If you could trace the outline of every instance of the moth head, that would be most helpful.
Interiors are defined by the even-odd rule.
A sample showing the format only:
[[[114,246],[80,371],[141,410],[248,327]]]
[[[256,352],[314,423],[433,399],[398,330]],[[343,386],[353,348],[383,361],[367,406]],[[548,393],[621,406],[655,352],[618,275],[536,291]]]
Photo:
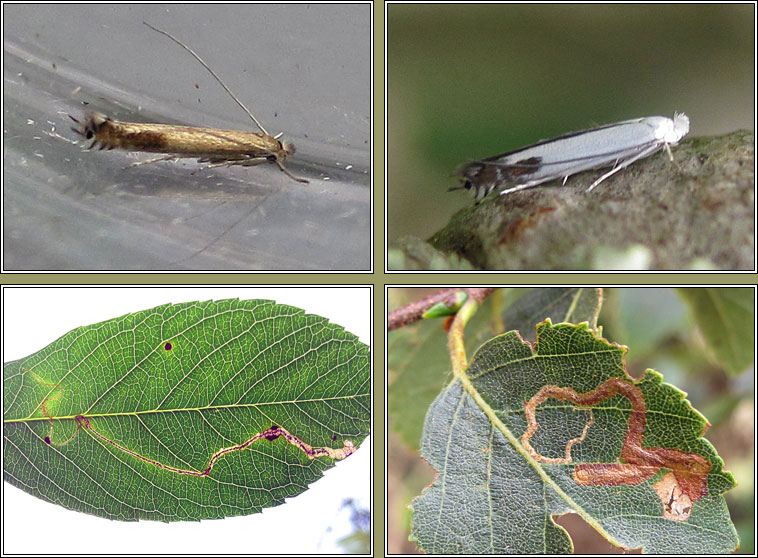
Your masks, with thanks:
[[[285,154],[285,157],[289,157],[293,155],[296,151],[295,144],[288,140],[284,140],[280,142],[280,143]]]
[[[455,174],[462,182],[461,186],[448,189],[450,190],[465,189],[472,193],[477,201],[481,200],[494,188],[494,184],[488,184],[487,180],[483,180],[482,174],[487,166],[480,162],[472,162],[461,166],[456,170]]]

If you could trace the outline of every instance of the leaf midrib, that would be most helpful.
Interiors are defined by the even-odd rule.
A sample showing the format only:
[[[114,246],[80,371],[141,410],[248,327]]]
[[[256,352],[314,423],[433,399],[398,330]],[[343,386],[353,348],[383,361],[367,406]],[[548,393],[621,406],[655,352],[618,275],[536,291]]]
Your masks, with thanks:
[[[569,496],[547,473],[544,469],[526,450],[506,425],[500,420],[495,411],[484,399],[463,369],[461,374],[456,374],[456,379],[461,382],[465,392],[469,394],[495,427],[503,434],[513,447],[535,470],[542,479],[546,485],[550,486],[558,495],[588,523],[608,540],[615,544],[615,538],[611,536],[595,518]]]
[[[354,395],[312,399],[304,399],[288,401],[278,401],[244,404],[216,405],[212,406],[188,408],[164,409],[157,409],[127,412],[107,413],[96,413],[92,414],[80,413],[75,415],[48,417],[29,417],[14,419],[4,419],[4,423],[22,423],[39,421],[60,420],[70,420],[74,419],[78,416],[83,416],[87,418],[103,418],[121,416],[136,416],[161,413],[198,412],[210,410],[265,407],[263,406],[290,404],[296,404],[320,402],[354,399],[364,394],[356,394]]]

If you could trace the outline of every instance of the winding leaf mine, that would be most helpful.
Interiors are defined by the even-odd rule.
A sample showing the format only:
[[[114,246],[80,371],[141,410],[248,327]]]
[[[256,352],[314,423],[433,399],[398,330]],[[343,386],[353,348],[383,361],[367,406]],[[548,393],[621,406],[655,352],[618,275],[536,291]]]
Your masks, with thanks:
[[[334,449],[327,447],[314,448],[290,433],[284,428],[277,426],[273,426],[265,431],[255,435],[244,443],[221,449],[212,456],[206,469],[202,472],[180,469],[168,466],[139,454],[120,445],[104,436],[93,429],[88,419],[81,415],[77,415],[75,419],[78,425],[77,430],[84,427],[100,439],[122,451],[139,459],[174,473],[202,477],[209,475],[217,460],[224,455],[231,452],[245,449],[255,442],[264,439],[273,441],[283,436],[288,442],[303,450],[309,459],[314,459],[318,457],[327,457],[337,460],[341,460],[352,454],[356,449],[351,440],[345,440],[343,448]]]
[[[571,464],[571,447],[583,440],[594,421],[591,408],[589,409],[590,417],[580,436],[567,441],[564,458],[549,458],[541,455],[531,446],[530,439],[539,427],[535,416],[537,406],[551,398],[563,401],[569,401],[581,407],[590,407],[619,394],[629,400],[632,406],[628,423],[628,428],[621,451],[621,457],[626,463],[584,463],[575,465],[573,476],[575,483],[586,486],[638,485],[654,476],[662,467],[672,470],[654,487],[662,501],[665,518],[685,522],[690,516],[693,503],[708,494],[707,478],[712,464],[699,454],[685,452],[679,449],[658,447],[644,448],[642,444],[646,423],[647,408],[641,391],[637,386],[620,378],[610,378],[594,390],[581,394],[569,388],[552,385],[545,386],[524,405],[528,426],[521,439],[522,444],[532,457],[541,462]]]
[[[245,449],[255,442],[264,439],[272,442],[282,436],[291,444],[301,449],[310,460],[320,457],[327,457],[337,460],[345,459],[357,449],[351,440],[345,440],[343,448],[318,447],[314,448],[301,440],[283,428],[275,425],[263,432],[257,434],[241,444],[221,449],[212,456],[206,469],[202,472],[181,469],[165,465],[126,448],[98,432],[92,427],[88,418],[82,415],[77,415],[73,418],[77,424],[77,428],[71,436],[63,442],[53,442],[54,421],[47,409],[47,401],[59,399],[63,391],[60,385],[44,381],[32,371],[22,367],[22,371],[30,374],[34,380],[43,385],[56,389],[55,396],[45,398],[40,404],[41,412],[50,420],[50,434],[44,438],[45,443],[60,447],[66,445],[75,438],[80,429],[85,429],[104,442],[132,456],[165,470],[179,474],[190,475],[202,477],[209,475],[214,465],[219,458],[228,453]]]

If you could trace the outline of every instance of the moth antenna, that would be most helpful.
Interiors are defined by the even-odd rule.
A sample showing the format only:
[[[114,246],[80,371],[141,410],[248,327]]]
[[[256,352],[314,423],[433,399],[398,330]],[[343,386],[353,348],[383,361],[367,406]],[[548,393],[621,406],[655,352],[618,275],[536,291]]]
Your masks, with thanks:
[[[202,58],[189,47],[167,32],[154,27],[146,22],[142,22],[147,26],[157,32],[166,36],[187,51],[212,75],[223,88],[233,99],[247,114],[264,134],[270,135],[264,127],[260,123],[251,112],[234,94],[225,84],[217,74],[211,69],[209,65],[202,60]]]

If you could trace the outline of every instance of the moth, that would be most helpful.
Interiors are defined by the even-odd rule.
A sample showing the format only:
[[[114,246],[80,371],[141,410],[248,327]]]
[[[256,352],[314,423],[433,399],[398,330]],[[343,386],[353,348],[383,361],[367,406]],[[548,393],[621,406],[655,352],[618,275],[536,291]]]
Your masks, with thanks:
[[[166,36],[190,53],[216,80],[253,121],[262,133],[150,123],[122,122],[95,111],[89,112],[83,122],[69,115],[78,126],[71,129],[91,142],[87,149],[119,149],[167,154],[166,156],[137,163],[132,166],[185,157],[195,158],[201,163],[209,163],[209,167],[225,165],[253,166],[265,163],[273,163],[290,178],[301,183],[308,183],[307,179],[295,177],[283,165],[284,161],[296,152],[293,142],[280,140],[281,134],[271,136],[250,111],[231,91],[211,68],[189,47],[168,33],[143,22],[146,26]]]
[[[449,190],[465,189],[472,192],[478,202],[495,189],[499,189],[501,196],[536,186],[551,180],[562,178],[564,185],[569,176],[587,170],[611,166],[611,170],[605,173],[592,183],[587,192],[592,190],[606,179],[635,162],[664,148],[673,162],[670,146],[675,145],[689,132],[690,124],[689,118],[684,113],[675,113],[673,119],[662,116],[642,117],[565,135],[513,151],[471,162],[460,167],[455,173],[464,184]]]

